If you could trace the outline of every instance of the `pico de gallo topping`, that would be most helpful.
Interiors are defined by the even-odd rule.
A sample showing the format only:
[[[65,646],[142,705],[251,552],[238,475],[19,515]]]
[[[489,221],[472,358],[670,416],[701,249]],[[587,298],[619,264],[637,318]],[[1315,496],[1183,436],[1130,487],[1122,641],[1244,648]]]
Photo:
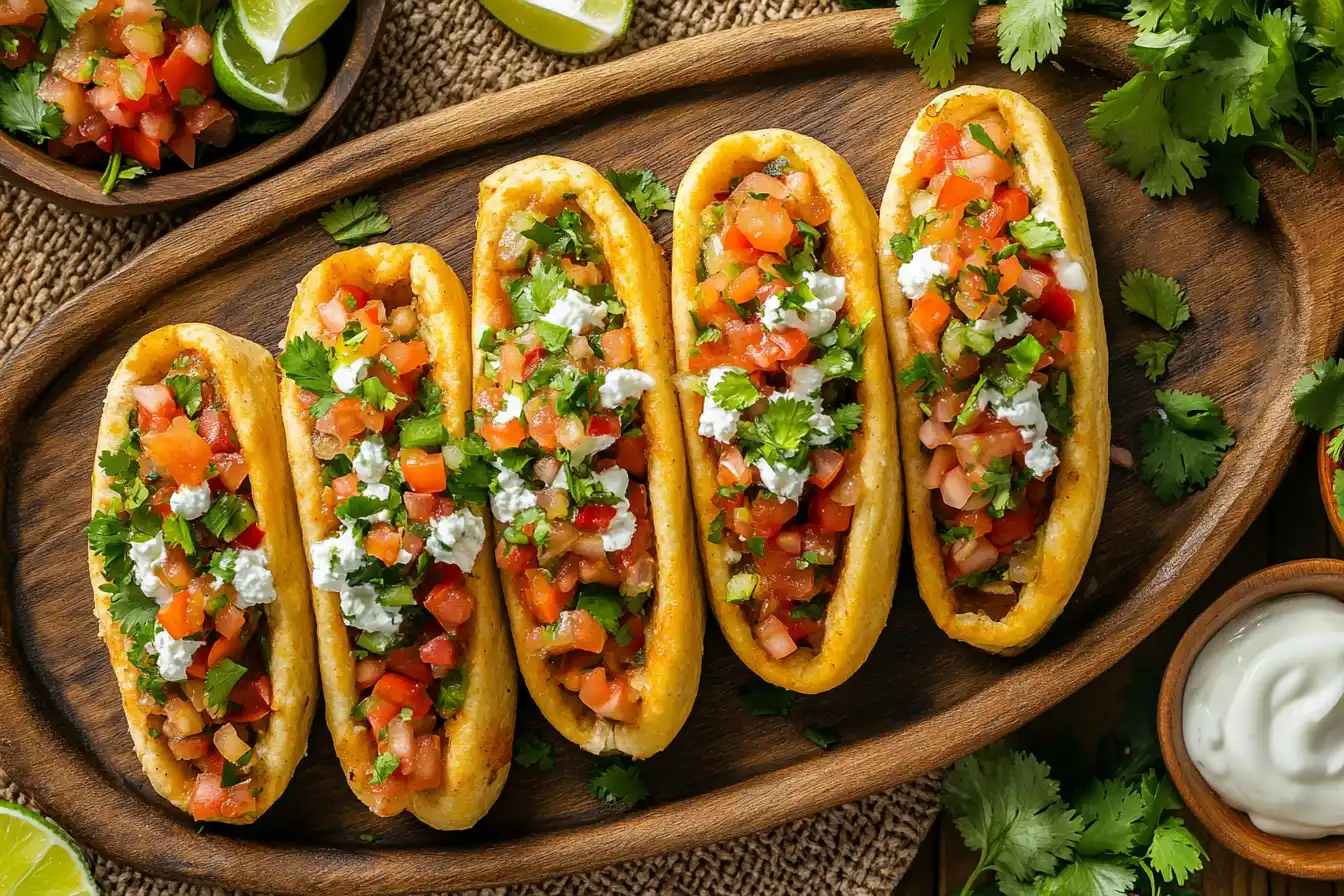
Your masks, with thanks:
[[[367,725],[376,755],[366,774],[378,814],[393,815],[408,806],[413,791],[438,788],[443,782],[443,724],[463,707],[467,691],[466,654],[475,602],[466,584],[485,539],[485,525],[470,505],[484,502],[489,494],[466,473],[466,440],[451,437],[442,419],[441,391],[430,374],[431,362],[408,283],[369,292],[355,285],[343,284],[318,309],[322,330],[290,339],[279,361],[286,376],[300,387],[300,401],[314,420],[310,442],[321,467],[327,537],[309,546],[314,586],[337,593],[355,661],[355,679],[360,699],[352,714]]]
[[[491,506],[497,525],[496,557],[499,568],[517,583],[533,625],[526,637],[527,648],[545,658],[555,679],[597,715],[615,722],[634,721],[645,692],[645,636],[654,607],[657,567],[647,484],[647,438],[642,429],[641,395],[655,384],[653,378],[636,367],[634,341],[603,250],[593,239],[591,224],[571,197],[552,203],[540,197],[511,217],[499,242],[497,262],[508,303],[500,303],[479,342],[485,361],[475,400],[476,427],[492,454]]]
[[[149,715],[149,736],[164,741],[174,757],[193,764],[197,772],[190,794],[190,811],[197,820],[243,817],[256,812],[259,789],[252,786],[253,747],[267,728],[272,706],[265,608],[276,596],[262,529],[252,500],[247,460],[209,364],[199,354],[186,350],[175,359],[162,380],[134,387],[127,440],[115,451],[103,451],[97,463],[110,480],[112,499],[95,513],[86,531],[90,548],[102,560],[111,616],[125,638],[127,657],[138,671],[137,703]]]
[[[701,214],[701,243],[694,320],[698,335],[691,360],[704,400],[698,428],[717,461],[716,516],[708,538],[724,547],[733,568],[726,599],[746,612],[758,644],[774,659],[788,657],[802,645],[819,648],[824,637],[826,612],[862,483],[853,448],[864,414],[856,400],[858,383],[863,379],[863,345],[872,313],[857,321],[847,311],[845,277],[831,274],[827,225],[832,212],[809,172],[795,161],[783,156],[734,181]]]
[[[165,149],[188,167],[195,167],[200,144],[222,148],[232,141],[237,125],[237,113],[219,100],[212,68],[214,4],[155,3],[151,0],[99,0],[95,3],[49,5],[43,0],[2,0],[0,12],[0,91],[15,95],[0,117],[4,129],[45,145],[50,155],[86,165],[109,163],[104,188],[107,192],[136,169],[123,156],[152,171],[165,165]]]
[[[1060,462],[1060,446],[1072,429],[1070,363],[1077,347],[1074,293],[1088,288],[1083,266],[1069,256],[1053,210],[1039,203],[1001,116],[995,111],[959,129],[943,121],[930,128],[913,159],[913,171],[920,187],[911,194],[909,230],[890,239],[891,249],[902,263],[897,277],[911,308],[906,322],[917,354],[899,376],[902,386],[917,395],[925,418],[918,435],[931,453],[923,485],[932,491],[947,578],[966,602],[1008,611],[1022,586],[1036,579],[1034,538],[1051,505],[1052,473]]]

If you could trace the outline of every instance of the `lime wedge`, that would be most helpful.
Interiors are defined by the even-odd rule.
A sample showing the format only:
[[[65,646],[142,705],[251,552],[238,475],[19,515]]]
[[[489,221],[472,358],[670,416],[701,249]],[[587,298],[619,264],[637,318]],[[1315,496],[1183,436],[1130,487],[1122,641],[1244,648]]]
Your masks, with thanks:
[[[271,63],[277,59],[296,55],[311,46],[327,31],[348,5],[349,0],[237,0],[232,7],[244,37],[260,54],[264,62]]]
[[[481,0],[482,5],[512,31],[550,51],[567,55],[578,55],[592,53],[608,48],[623,38],[629,25],[634,7],[634,0]]]
[[[14,803],[0,800],[0,893],[25,894],[29,896],[98,896],[98,887],[79,847],[52,823]]]
[[[214,34],[213,72],[219,87],[233,100],[251,110],[296,115],[312,106],[320,96],[326,81],[326,66],[325,53],[321,44],[315,44],[297,56],[268,63],[242,36],[236,19],[226,11]]]

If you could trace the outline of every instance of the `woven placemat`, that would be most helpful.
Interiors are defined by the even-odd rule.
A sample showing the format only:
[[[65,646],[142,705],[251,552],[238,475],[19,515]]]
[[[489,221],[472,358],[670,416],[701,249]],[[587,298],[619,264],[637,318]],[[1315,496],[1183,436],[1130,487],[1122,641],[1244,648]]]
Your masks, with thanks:
[[[905,872],[936,817],[940,803],[940,776],[929,775],[910,783],[750,837],[523,886],[481,892],[480,896],[550,896],[687,894],[691,896],[792,896],[800,892],[822,896],[887,896]],[[542,51],[501,27],[473,0],[389,0],[380,52],[328,142],[346,139],[459,102],[597,61],[559,57]],[[0,355],[15,346],[47,313],[120,265],[190,215],[158,215],[126,220],[103,220],[67,212],[9,186],[0,186]],[[700,33],[838,10],[832,0],[640,0],[627,39],[608,58]],[[102,892],[116,896],[220,896],[225,890],[152,878],[89,852]],[[32,805],[13,781],[0,769],[0,797]]]

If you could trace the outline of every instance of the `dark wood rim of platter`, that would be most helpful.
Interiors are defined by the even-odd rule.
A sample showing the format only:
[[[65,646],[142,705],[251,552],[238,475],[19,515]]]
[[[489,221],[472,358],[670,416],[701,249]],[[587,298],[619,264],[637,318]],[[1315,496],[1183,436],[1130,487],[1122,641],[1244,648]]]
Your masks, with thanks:
[[[100,171],[52,157],[44,149],[0,131],[0,179],[65,208],[101,217],[122,217],[166,211],[245,185],[292,157],[325,131],[334,121],[355,90],[374,55],[380,37],[387,0],[356,0],[349,46],[321,96],[296,128],[274,136],[256,145],[194,169],[158,174],[122,186],[108,196],[100,188]]]
[[[1201,499],[1203,509],[1126,596],[1068,644],[1009,663],[1000,680],[945,712],[720,789],[574,827],[484,846],[419,849],[340,849],[197,835],[191,825],[147,816],[144,805],[84,757],[77,739],[61,733],[16,640],[11,597],[13,558],[7,558],[0,599],[0,704],[9,709],[0,736],[0,763],[76,838],[117,861],[167,876],[186,877],[232,888],[311,892],[329,889],[354,894],[469,887],[545,877],[746,834],[899,784],[957,758],[1019,726],[1095,678],[1148,635],[1184,601],[1225,556],[1276,488],[1300,439],[1286,385],[1254,418],[1238,422],[1238,443]],[[347,143],[254,186],[159,240],[135,260],[52,313],[7,359],[0,374],[0,461],[8,472],[27,409],[39,405],[68,364],[155,296],[266,238],[297,217],[448,155],[530,133],[634,98],[827,61],[892,60],[893,10],[872,10],[770,24],[692,38],[466,103]],[[1344,214],[1344,202],[1319,190],[1320,180],[1340,177],[1339,161],[1328,155],[1311,180],[1274,158],[1258,161],[1271,249],[1285,269],[1294,310],[1293,352],[1275,363],[1302,365],[1334,349],[1344,313],[1333,297],[1344,289],[1344,257],[1323,252],[1312,231],[1317,222]],[[1072,14],[1063,54],[1095,68],[1126,77],[1135,70],[1126,49],[1134,33],[1120,22]],[[975,52],[994,52],[997,9],[985,9],[975,23]],[[901,135],[891,134],[893,155]]]
[[[1191,625],[1176,648],[1165,670],[1159,699],[1158,732],[1162,754],[1172,780],[1191,811],[1217,840],[1244,858],[1272,871],[1294,877],[1328,880],[1344,879],[1344,837],[1337,836],[1311,840],[1292,839],[1271,835],[1255,827],[1246,814],[1229,806],[1202,777],[1187,752],[1182,731],[1184,689],[1195,660],[1208,641],[1239,614],[1258,603],[1285,595],[1304,592],[1323,592],[1344,602],[1344,562],[1331,559],[1309,559],[1272,566],[1243,579],[1212,603]]]

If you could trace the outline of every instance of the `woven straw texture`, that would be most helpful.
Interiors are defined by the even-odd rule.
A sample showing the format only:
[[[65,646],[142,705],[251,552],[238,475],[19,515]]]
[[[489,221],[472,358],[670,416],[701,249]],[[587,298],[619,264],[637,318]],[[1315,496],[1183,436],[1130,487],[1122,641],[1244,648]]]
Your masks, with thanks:
[[[935,774],[752,837],[523,886],[481,892],[479,896],[550,896],[561,894],[627,896],[666,894],[792,896],[801,890],[819,896],[889,894],[909,865],[939,810],[941,781]],[[474,0],[390,0],[380,52],[328,142],[345,139],[475,97],[597,61],[558,57],[536,48],[499,26]],[[15,346],[47,313],[123,263],[187,217],[179,214],[106,221],[65,211],[11,187],[0,184],[0,355]],[[824,0],[640,0],[626,40],[609,55],[622,55],[687,36],[769,21],[836,11],[837,4]],[[218,896],[226,891],[199,885],[155,879],[89,853],[102,892],[116,896]],[[0,797],[30,804],[16,783],[0,769]]]

